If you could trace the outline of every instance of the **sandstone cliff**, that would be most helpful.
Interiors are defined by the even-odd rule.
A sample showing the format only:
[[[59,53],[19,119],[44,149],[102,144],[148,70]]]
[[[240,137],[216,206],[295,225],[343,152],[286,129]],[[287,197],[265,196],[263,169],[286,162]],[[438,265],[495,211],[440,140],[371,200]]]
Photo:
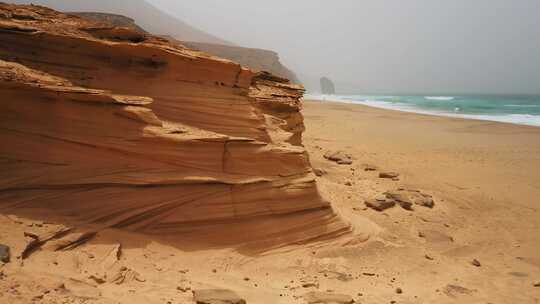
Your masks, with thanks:
[[[336,217],[329,204],[321,199],[301,137],[304,128],[300,100],[304,89],[272,74],[254,72],[230,61],[211,56],[126,28],[115,28],[36,6],[18,6],[0,3],[0,142],[0,162],[0,211],[61,218],[69,221],[163,236],[202,245],[260,244],[274,246],[344,234],[350,229]]]

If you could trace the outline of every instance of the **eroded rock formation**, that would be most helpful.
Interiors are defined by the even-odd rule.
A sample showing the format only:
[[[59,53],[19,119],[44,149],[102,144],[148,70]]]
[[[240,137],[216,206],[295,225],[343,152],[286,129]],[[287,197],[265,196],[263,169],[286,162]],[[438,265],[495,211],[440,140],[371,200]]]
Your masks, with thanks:
[[[301,143],[301,134],[304,129],[299,100],[303,93],[302,87],[266,73],[256,73],[230,61],[214,57],[126,28],[117,28],[59,13],[43,7],[0,4],[0,142],[0,162],[0,212],[48,214],[88,224],[158,235],[205,245],[224,245],[254,243],[273,246],[344,234],[350,229],[338,219],[329,205],[319,195],[307,154]]]

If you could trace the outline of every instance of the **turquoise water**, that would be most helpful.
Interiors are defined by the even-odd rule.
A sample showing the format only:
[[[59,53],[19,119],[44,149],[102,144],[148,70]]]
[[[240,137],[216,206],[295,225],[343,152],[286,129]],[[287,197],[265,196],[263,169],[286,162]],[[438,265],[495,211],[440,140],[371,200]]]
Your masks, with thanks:
[[[494,121],[529,125],[540,126],[540,96],[482,96],[478,95],[474,96],[375,96],[353,95],[309,95],[305,97],[320,100],[336,101],[362,104],[375,107],[427,114],[456,117]]]

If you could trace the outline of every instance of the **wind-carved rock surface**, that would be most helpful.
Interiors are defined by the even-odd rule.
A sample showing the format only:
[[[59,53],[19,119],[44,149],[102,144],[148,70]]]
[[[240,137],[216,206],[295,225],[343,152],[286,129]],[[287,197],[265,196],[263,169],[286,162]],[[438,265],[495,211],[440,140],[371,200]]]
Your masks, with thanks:
[[[299,99],[304,92],[302,87],[266,73],[256,73],[232,62],[195,51],[125,28],[116,28],[62,14],[43,7],[0,4],[0,141],[4,143],[0,147],[0,212],[55,216],[82,223],[168,237],[176,241],[189,240],[192,245],[225,245],[254,244],[271,247],[341,235],[349,230],[319,195],[307,153],[300,143],[304,128]]]

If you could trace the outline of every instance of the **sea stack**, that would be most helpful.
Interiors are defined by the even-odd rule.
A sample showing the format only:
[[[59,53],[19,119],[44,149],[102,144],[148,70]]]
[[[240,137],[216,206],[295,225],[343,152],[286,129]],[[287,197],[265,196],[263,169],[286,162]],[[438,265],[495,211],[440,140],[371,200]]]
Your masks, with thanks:
[[[335,87],[334,83],[330,79],[326,77],[322,77],[320,80],[321,90],[322,93],[326,95],[331,95],[335,94]]]

